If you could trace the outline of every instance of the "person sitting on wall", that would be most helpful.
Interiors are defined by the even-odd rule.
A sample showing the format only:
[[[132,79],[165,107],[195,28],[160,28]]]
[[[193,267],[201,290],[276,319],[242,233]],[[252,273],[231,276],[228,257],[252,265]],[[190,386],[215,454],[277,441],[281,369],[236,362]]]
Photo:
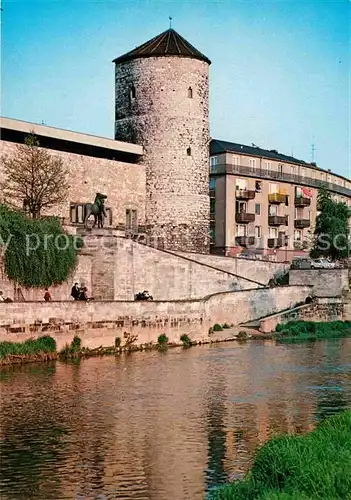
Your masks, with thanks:
[[[82,287],[80,292],[79,299],[77,300],[84,301],[88,301],[88,289],[85,285],[84,287]]]
[[[76,282],[72,288],[71,291],[71,298],[72,296],[74,300],[79,300],[79,298],[81,291],[78,283]]]
[[[52,301],[52,298],[50,293],[48,289],[49,288],[45,288],[44,300],[45,302]]]
[[[5,302],[5,297],[4,299],[3,293],[4,292],[0,291],[0,302]]]

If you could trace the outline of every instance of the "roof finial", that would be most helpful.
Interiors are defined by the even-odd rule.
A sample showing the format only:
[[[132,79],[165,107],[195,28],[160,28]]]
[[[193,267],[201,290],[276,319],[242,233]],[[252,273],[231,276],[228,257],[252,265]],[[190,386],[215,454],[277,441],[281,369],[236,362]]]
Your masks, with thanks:
[[[173,17],[169,16],[169,21],[170,21],[169,26],[170,30],[172,27],[172,18]]]

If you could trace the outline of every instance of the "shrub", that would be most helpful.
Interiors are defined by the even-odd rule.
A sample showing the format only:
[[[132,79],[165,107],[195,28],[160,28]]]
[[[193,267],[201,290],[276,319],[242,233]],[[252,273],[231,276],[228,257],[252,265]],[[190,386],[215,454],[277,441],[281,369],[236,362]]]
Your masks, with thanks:
[[[281,334],[277,338],[282,342],[289,342],[310,341],[325,338],[336,338],[345,337],[351,335],[351,322],[347,321],[321,322],[303,321],[292,321],[285,324],[278,324],[275,331]]]
[[[237,339],[240,340],[244,340],[248,339],[248,335],[247,332],[243,331],[239,331],[238,336],[237,334]]]
[[[120,337],[116,337],[115,340],[115,348],[120,348],[121,344],[121,339]]]
[[[51,217],[35,220],[27,218],[23,213],[10,210],[6,205],[0,205],[0,241],[8,243],[5,251],[4,260],[5,271],[9,279],[28,287],[46,287],[66,281],[76,265],[78,247],[82,246],[82,240],[78,240],[63,231],[58,218]],[[33,243],[33,250],[27,243]]]
[[[0,342],[0,358],[5,358],[6,356],[17,355],[30,355],[44,353],[51,353],[56,352],[56,340],[49,336],[43,336],[36,339],[29,339],[21,343],[9,342]]]
[[[164,334],[160,334],[162,335],[159,335],[158,339],[158,343],[160,346],[164,346],[167,345],[168,341],[168,337]]]
[[[182,344],[186,347],[190,347],[192,345],[191,340],[188,335],[184,334],[180,337],[180,340],[184,343]]]
[[[230,327],[231,326],[226,323],[225,322],[222,326],[223,329],[229,329]]]
[[[72,341],[70,347],[71,352],[79,352],[81,348],[81,341],[80,337],[76,336],[75,336]]]
[[[224,330],[223,329],[223,328],[220,324],[216,324],[211,328],[213,328],[213,332],[220,331]]]

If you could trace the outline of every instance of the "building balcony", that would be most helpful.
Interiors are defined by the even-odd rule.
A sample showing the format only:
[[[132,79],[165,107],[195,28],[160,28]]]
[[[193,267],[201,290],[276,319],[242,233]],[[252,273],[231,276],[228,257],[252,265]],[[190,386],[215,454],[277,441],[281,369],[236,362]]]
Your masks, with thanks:
[[[237,245],[243,247],[251,246],[255,245],[255,237],[253,236],[237,236],[235,239]]]
[[[288,225],[288,220],[286,216],[281,216],[271,215],[269,216],[268,217],[268,223],[271,227],[272,226]]]
[[[268,248],[279,248],[283,246],[284,242],[282,238],[270,238],[267,240],[267,244]]]
[[[255,214],[248,213],[244,212],[239,212],[235,214],[235,219],[237,223],[247,223],[254,222],[255,220]]]
[[[311,198],[305,197],[296,197],[295,200],[295,206],[298,207],[306,207],[311,205]]]
[[[308,219],[295,219],[294,224],[295,228],[300,229],[302,229],[310,227],[310,220]]]
[[[275,204],[286,203],[287,196],[284,194],[277,193],[273,193],[268,195],[269,203]]]
[[[253,190],[248,190],[240,189],[236,191],[236,197],[237,199],[246,200],[254,199],[255,197],[255,191]]]

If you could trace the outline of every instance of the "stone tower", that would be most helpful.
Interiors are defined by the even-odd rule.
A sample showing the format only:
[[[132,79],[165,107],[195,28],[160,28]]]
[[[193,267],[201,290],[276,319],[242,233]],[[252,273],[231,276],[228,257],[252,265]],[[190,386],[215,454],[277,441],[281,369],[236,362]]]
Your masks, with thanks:
[[[152,242],[166,249],[203,253],[209,253],[209,59],[197,50],[174,30],[170,29],[124,55],[115,59],[115,89],[116,93],[115,116],[115,139],[139,144],[144,147],[144,155],[141,161],[146,167],[146,231]]]

